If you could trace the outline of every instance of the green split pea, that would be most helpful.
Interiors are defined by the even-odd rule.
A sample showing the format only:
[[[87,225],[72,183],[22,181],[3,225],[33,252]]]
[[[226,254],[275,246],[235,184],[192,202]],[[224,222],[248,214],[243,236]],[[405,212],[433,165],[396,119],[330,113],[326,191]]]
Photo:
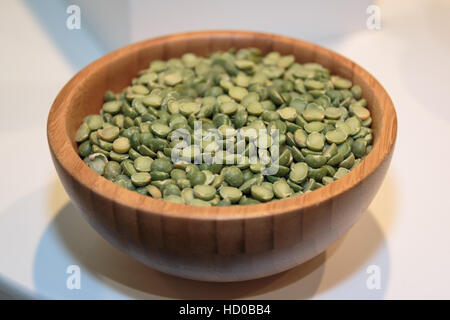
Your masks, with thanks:
[[[144,195],[174,203],[204,206],[227,206],[256,204],[295,197],[322,187],[346,176],[372,149],[373,137],[371,112],[360,86],[338,75],[331,74],[330,70],[317,63],[297,63],[294,56],[271,52],[264,54],[254,47],[213,53],[206,58],[190,53],[166,61],[154,60],[132,80],[130,86],[117,93],[106,91],[100,113],[85,117],[75,134],[79,155],[92,170],[120,186]],[[270,137],[256,133],[255,139],[260,158],[255,162],[249,162],[250,138],[246,137],[241,150],[236,143],[238,134],[257,132],[261,129],[279,131],[278,145],[265,144]],[[199,146],[177,139],[177,133],[183,130],[192,137],[197,120],[202,123],[202,135],[216,128],[221,135],[215,140],[203,139]],[[219,163],[207,161],[209,154],[218,155],[226,161]],[[269,176],[263,172],[272,164],[277,170]],[[174,153],[183,160],[172,161]]]

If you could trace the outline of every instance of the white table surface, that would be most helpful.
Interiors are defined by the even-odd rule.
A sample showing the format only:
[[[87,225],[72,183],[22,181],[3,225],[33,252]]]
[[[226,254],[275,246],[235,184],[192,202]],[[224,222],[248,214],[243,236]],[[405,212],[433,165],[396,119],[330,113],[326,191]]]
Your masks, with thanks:
[[[281,274],[258,280],[237,283],[217,284],[186,280],[159,273],[122,254],[99,236],[83,219],[71,203],[58,179],[49,155],[46,137],[46,119],[50,105],[60,89],[78,69],[105,53],[84,30],[70,32],[64,28],[66,15],[62,6],[62,16],[50,20],[63,24],[58,28],[42,24],[28,1],[1,1],[0,35],[2,39],[0,83],[1,96],[0,139],[0,297],[75,298],[142,298],[155,299],[178,298],[247,298],[280,299],[371,298],[380,299],[415,298],[450,298],[450,262],[448,247],[450,243],[449,147],[450,129],[450,66],[448,59],[450,52],[449,21],[450,3],[443,0],[382,2],[382,29],[378,31],[364,30],[336,39],[318,42],[351,58],[375,75],[392,97],[398,114],[399,128],[397,143],[391,167],[379,192],[365,214],[345,237],[322,254],[305,264]],[[68,290],[66,286],[66,267],[77,264],[81,270],[81,290]],[[377,265],[381,272],[381,289],[369,290],[366,285],[367,267]]]

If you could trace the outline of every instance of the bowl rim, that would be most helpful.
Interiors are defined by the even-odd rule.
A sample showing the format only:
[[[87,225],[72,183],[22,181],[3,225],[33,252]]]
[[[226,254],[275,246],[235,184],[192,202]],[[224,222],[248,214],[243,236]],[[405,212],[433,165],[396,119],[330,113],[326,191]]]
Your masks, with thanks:
[[[351,60],[331,50],[307,41],[270,33],[235,30],[207,30],[176,33],[145,40],[128,45],[111,52],[94,61],[80,71],[62,88],[53,103],[48,116],[47,125],[47,137],[53,160],[58,162],[71,176],[75,180],[93,192],[118,204],[147,214],[203,220],[233,220],[266,217],[315,207],[358,186],[362,181],[372,174],[384,161],[390,153],[395,143],[397,132],[397,116],[391,99],[381,84],[366,70]],[[210,207],[195,206],[186,204],[178,204],[152,198],[124,188],[119,186],[99,175],[89,168],[74,150],[66,125],[67,111],[71,104],[71,97],[83,84],[83,79],[90,76],[98,68],[127,55],[153,44],[169,43],[180,38],[193,40],[210,36],[220,36],[232,38],[240,36],[262,38],[275,42],[296,43],[303,47],[309,47],[322,54],[331,55],[341,64],[345,64],[358,74],[367,78],[373,88],[377,87],[381,93],[383,99],[380,105],[382,109],[381,134],[376,139],[371,152],[350,173],[330,184],[313,191],[294,198],[253,205],[245,205],[225,207],[214,206]]]

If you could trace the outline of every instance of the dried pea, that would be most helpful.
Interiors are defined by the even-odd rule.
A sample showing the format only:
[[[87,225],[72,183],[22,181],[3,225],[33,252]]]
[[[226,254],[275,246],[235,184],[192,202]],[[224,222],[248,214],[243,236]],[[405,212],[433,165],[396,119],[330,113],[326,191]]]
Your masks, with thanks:
[[[371,129],[372,119],[360,86],[331,72],[317,63],[296,63],[293,55],[284,56],[277,52],[271,52],[262,57],[260,50],[246,48],[238,50],[214,53],[208,57],[199,57],[188,52],[180,58],[167,61],[155,60],[132,81],[130,86],[118,93],[106,91],[100,114],[86,116],[75,135],[79,153],[89,167],[106,178],[123,187],[155,198],[177,203],[208,206],[247,205],[294,197],[331,183],[355,168],[372,149],[373,133]],[[201,144],[193,143],[196,121],[202,122]],[[218,132],[220,139],[204,139],[205,132]],[[278,139],[258,130],[278,130]],[[187,139],[178,140],[179,129],[188,135]],[[253,146],[257,151],[257,162],[250,155]],[[245,140],[239,140],[241,133]]]

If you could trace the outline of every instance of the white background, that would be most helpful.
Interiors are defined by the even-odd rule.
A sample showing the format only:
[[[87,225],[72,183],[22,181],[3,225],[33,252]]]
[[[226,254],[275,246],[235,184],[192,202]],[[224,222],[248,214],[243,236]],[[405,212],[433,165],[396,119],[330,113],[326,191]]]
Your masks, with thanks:
[[[387,299],[410,298],[450,298],[450,259],[448,254],[450,242],[449,146],[450,130],[450,65],[448,61],[450,54],[450,2],[445,0],[411,1],[378,1],[382,15],[381,31],[366,29],[368,1],[340,1],[338,6],[324,0],[316,7],[307,5],[310,1],[277,1],[270,7],[262,1],[181,1],[145,2],[134,0],[129,6],[120,1],[97,1],[91,5],[79,0],[82,12],[82,30],[69,31],[65,27],[67,3],[61,1],[3,0],[0,4],[0,34],[2,41],[0,68],[1,117],[0,128],[0,297],[97,298],[265,298],[273,299],[326,298],[363,298]],[[396,149],[390,170],[379,192],[366,213],[344,238],[321,255],[305,264],[284,273],[263,279],[231,284],[214,284],[180,279],[153,271],[119,252],[101,238],[81,217],[69,200],[57,177],[49,155],[45,132],[48,110],[59,89],[83,66],[122,44],[170,32],[206,28],[250,29],[279,33],[311,40],[344,54],[374,74],[391,95],[398,113],[399,127]],[[72,264],[81,266],[81,290],[67,290],[65,269]],[[372,265],[380,266],[382,283],[381,290],[368,290],[366,269]]]

